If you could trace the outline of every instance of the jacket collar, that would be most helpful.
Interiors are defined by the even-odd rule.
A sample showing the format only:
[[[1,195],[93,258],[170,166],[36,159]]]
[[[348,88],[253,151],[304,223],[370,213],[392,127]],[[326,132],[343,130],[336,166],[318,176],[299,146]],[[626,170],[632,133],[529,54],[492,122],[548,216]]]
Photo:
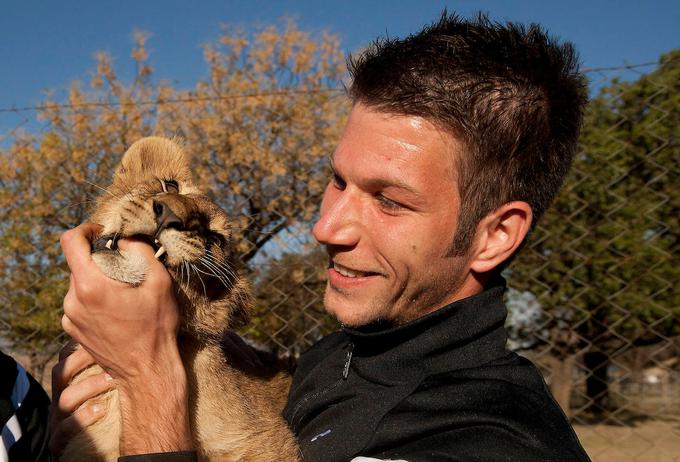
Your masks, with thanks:
[[[366,326],[359,328],[343,328],[345,333],[354,345],[352,367],[358,373],[374,381],[389,383],[397,383],[433,374],[479,366],[504,355],[507,337],[504,327],[507,312],[503,300],[505,282],[501,277],[496,284],[479,294],[455,302],[425,316],[403,325],[395,327]]]

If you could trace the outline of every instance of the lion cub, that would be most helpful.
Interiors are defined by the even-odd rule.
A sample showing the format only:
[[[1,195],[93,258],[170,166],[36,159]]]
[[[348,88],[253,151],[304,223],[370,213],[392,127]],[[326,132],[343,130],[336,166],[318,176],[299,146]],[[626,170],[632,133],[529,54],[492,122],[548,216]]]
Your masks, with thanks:
[[[132,236],[146,238],[157,250],[156,256],[161,259],[172,277],[182,319],[178,343],[189,381],[189,401],[193,439],[201,461],[297,461],[300,457],[295,439],[281,415],[290,383],[290,375],[275,370],[260,353],[248,347],[232,330],[247,323],[250,300],[248,284],[234,271],[232,244],[228,216],[192,184],[188,164],[181,148],[174,142],[160,137],[148,137],[135,142],[125,154],[106,195],[99,198],[91,221],[103,225],[103,234],[93,244],[93,259],[107,276],[131,284],[138,284],[143,281],[146,268],[143,260],[118,251],[117,239]],[[113,390],[95,399],[103,402],[107,410],[105,417],[81,432],[67,446],[60,461],[116,461],[119,454],[120,420],[117,391]],[[74,381],[102,371],[97,365],[81,373]]]

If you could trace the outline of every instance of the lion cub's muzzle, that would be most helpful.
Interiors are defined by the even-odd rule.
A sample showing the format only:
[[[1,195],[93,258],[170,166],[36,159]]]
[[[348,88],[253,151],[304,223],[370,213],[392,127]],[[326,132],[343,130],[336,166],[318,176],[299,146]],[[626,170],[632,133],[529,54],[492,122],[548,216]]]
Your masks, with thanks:
[[[157,226],[155,237],[157,237],[164,229],[173,228],[181,231],[183,227],[183,222],[175,213],[167,202],[163,200],[153,200],[153,209]]]
[[[118,239],[125,237],[135,237],[145,241],[159,252],[155,255],[160,258],[165,250],[159,240],[162,233],[171,230],[180,232],[191,231],[203,234],[208,228],[207,218],[199,212],[197,204],[191,198],[171,193],[167,193],[156,197],[151,202],[151,208],[154,217],[148,216],[147,220],[138,218],[140,223],[152,221],[155,225],[155,232],[150,232],[151,227],[145,225],[135,229],[135,225],[128,225],[128,232],[102,235],[92,242],[92,252],[116,251],[118,247]],[[141,229],[148,230],[140,233]]]

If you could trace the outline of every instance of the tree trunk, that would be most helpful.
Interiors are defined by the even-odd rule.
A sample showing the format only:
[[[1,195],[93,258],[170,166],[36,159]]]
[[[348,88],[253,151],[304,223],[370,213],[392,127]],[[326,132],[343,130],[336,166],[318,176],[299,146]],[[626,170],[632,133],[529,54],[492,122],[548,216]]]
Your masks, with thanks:
[[[596,416],[601,416],[607,410],[608,404],[608,375],[607,370],[609,363],[609,357],[605,354],[599,351],[586,352],[583,359],[585,367],[590,374],[586,380],[586,394],[589,400],[586,410]]]
[[[554,358],[552,369],[550,388],[555,399],[562,409],[567,417],[571,418],[572,414],[570,401],[573,387],[573,372],[576,358],[573,354],[564,358]]]

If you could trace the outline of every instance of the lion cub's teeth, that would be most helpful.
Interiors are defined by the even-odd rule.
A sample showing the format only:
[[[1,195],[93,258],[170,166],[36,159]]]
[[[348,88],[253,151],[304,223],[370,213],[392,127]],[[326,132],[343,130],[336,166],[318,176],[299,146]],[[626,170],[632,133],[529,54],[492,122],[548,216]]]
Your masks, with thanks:
[[[111,239],[109,239],[106,244],[105,247],[109,249],[111,249],[113,244],[113,240]]]
[[[154,239],[154,243],[157,244],[159,244],[159,240],[158,239]]]
[[[159,258],[161,256],[165,253],[165,249],[162,245],[157,251],[154,256],[155,258]]]

